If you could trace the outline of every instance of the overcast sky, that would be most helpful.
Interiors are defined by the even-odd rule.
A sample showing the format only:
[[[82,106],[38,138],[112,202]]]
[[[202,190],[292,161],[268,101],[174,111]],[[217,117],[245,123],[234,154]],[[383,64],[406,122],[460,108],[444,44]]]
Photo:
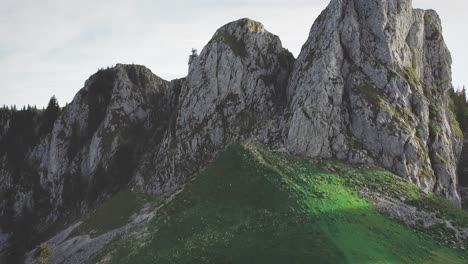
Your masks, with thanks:
[[[15,105],[35,104],[45,106],[52,95],[56,95],[62,105],[66,102],[70,102],[77,91],[82,88],[85,80],[99,68],[113,65],[117,63],[133,63],[146,65],[157,75],[167,80],[185,76],[187,71],[187,60],[192,47],[201,50],[217,29],[228,22],[246,17],[262,22],[269,31],[280,36],[284,47],[289,49],[296,57],[307,37],[309,30],[316,17],[328,4],[330,0],[250,0],[246,1],[208,0],[191,1],[167,0],[114,0],[110,1],[84,0],[0,0],[0,104]],[[454,86],[468,84],[468,15],[468,0],[413,0],[415,7],[435,9],[442,18],[445,38],[453,57]]]

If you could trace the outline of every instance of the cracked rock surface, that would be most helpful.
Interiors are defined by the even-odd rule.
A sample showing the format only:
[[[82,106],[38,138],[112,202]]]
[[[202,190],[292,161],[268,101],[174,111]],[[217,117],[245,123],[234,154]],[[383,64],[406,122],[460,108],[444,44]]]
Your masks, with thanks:
[[[292,116],[287,127],[286,145],[289,151],[313,157],[334,158],[351,162],[364,162],[378,164],[403,177],[409,178],[427,192],[434,191],[459,206],[461,201],[457,192],[456,165],[460,154],[462,135],[456,131],[452,114],[449,109],[447,92],[451,86],[451,57],[443,40],[440,19],[434,11],[413,10],[409,0],[372,1],[356,0],[333,0],[313,25],[308,39],[296,61],[287,91],[289,103],[288,108]]]

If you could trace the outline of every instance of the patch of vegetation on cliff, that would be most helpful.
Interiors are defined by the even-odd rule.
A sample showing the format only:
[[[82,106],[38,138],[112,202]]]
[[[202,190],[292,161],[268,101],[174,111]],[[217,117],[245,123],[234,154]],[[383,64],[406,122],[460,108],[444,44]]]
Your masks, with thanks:
[[[383,91],[375,87],[368,83],[364,83],[355,87],[355,91],[360,95],[368,102],[372,104],[374,106],[379,107],[383,101],[382,96],[383,98]]]
[[[461,91],[456,91],[452,89],[448,92],[450,97],[449,106],[452,113],[452,124],[457,131],[456,122],[458,126],[462,132],[467,133],[468,131],[468,103],[466,99],[466,91],[464,87]],[[459,133],[456,131],[457,135]]]
[[[226,30],[217,33],[213,39],[211,40],[214,41],[220,41],[226,44],[234,53],[237,56],[244,58],[247,56],[247,51],[244,43],[235,36]]]
[[[401,66],[397,69],[393,68],[389,66],[385,65],[385,67],[389,72],[391,74],[406,82],[411,86],[415,88],[418,92],[422,92],[421,89],[421,81],[418,73],[415,66],[414,65],[417,64],[413,61],[413,66],[405,67],[401,67]],[[413,53],[414,55],[414,50]]]
[[[104,258],[113,263],[334,263],[467,263],[467,253],[450,248],[442,242],[437,242],[420,230],[414,230],[380,213],[360,191],[363,187],[390,196],[399,197],[403,195],[413,204],[427,206],[434,201],[431,209],[439,211],[441,215],[455,217],[464,224],[468,224],[466,212],[450,207],[448,203],[431,195],[421,195],[417,186],[401,180],[393,174],[378,168],[354,166],[329,161],[315,164],[303,159],[273,152],[248,141],[242,145],[231,146],[197,178],[169,203],[160,209],[155,217],[146,227],[131,233],[109,245],[106,250],[91,260],[92,264]],[[324,171],[324,165],[333,169]]]
[[[403,67],[403,69],[407,78],[407,79],[413,86],[417,86],[420,82],[418,74],[415,68],[413,67]]]
[[[46,264],[50,263],[50,258],[52,257],[52,253],[47,243],[43,243],[38,247],[38,251],[36,259],[36,263],[39,264]]]
[[[434,176],[434,172],[430,165],[426,164],[420,169],[418,176],[428,178],[433,178]]]
[[[241,26],[247,26],[248,29],[253,32],[259,32],[264,28],[262,24],[259,22],[246,18],[244,19],[242,19],[241,23],[240,21]]]
[[[427,39],[432,41],[437,40],[437,41],[442,39],[443,37],[442,33],[439,29],[437,25],[433,23],[431,23],[431,28],[432,32],[430,36],[427,37]]]
[[[450,111],[450,116],[451,126],[453,130],[454,134],[459,140],[463,139],[463,133],[460,127],[460,125],[456,117],[454,112],[452,111]]]
[[[412,119],[413,114],[410,109],[406,108],[406,107],[399,109],[396,108],[391,105],[384,99],[384,95],[383,91],[375,87],[369,83],[364,83],[355,87],[354,91],[363,98],[370,104],[375,116],[380,112],[378,111],[384,111],[392,115],[392,124],[396,123],[407,129],[412,129],[408,122]]]

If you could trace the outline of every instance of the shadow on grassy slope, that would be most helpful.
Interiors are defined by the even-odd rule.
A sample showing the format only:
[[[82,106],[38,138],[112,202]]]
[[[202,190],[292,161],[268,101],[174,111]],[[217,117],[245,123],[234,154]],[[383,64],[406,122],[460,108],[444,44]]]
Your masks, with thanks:
[[[412,230],[382,215],[352,187],[342,175],[322,171],[307,161],[270,152],[252,144],[231,146],[204,172],[191,183],[170,203],[159,210],[157,215],[147,227],[132,233],[111,244],[103,253],[93,259],[92,263],[106,256],[111,256],[111,263],[467,263],[466,253],[453,250],[434,241],[427,235]]]
[[[98,209],[85,219],[81,225],[72,232],[71,236],[84,235],[91,235],[91,237],[96,237],[105,233],[121,227],[128,223],[132,216],[138,213],[145,205],[150,203],[154,205],[160,201],[160,199],[147,195],[133,192],[127,189],[121,191],[103,204]]]

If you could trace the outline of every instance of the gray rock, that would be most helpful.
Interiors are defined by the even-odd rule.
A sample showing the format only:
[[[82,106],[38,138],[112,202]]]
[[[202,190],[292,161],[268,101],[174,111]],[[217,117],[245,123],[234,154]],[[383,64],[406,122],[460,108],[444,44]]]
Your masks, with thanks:
[[[242,19],[226,25],[219,29],[197,58],[192,62],[187,78],[170,85],[179,91],[175,111],[172,115],[171,126],[164,136],[160,147],[150,152],[137,173],[137,182],[139,186],[154,193],[159,193],[174,190],[190,177],[195,175],[215,157],[218,152],[228,145],[258,134],[264,134],[264,138],[269,138],[268,132],[258,132],[270,125],[275,116],[280,115],[286,102],[284,92],[293,61],[292,55],[282,47],[279,38],[265,30],[262,24],[248,19]]]
[[[443,240],[454,248],[456,248],[464,250],[468,240],[468,228],[465,226],[459,226],[450,219],[440,218],[436,213],[428,211],[420,210],[413,206],[404,203],[404,201],[400,201],[387,197],[374,197],[374,203],[378,210],[387,215],[398,220],[411,227],[419,229],[426,229],[437,240]],[[440,229],[439,234],[435,235],[433,231],[437,228]]]
[[[158,97],[163,97],[167,92],[167,82],[154,75],[145,67],[134,65],[119,65],[113,68],[99,71],[87,81],[84,88],[77,94],[72,102],[55,123],[52,133],[40,145],[33,149],[30,159],[33,163],[37,163],[41,187],[47,190],[50,194],[49,198],[55,211],[62,210],[61,206],[66,202],[79,203],[86,200],[94,200],[103,194],[119,181],[126,182],[130,181],[131,175],[124,175],[121,170],[130,169],[127,173],[131,173],[132,162],[135,146],[141,142],[140,137],[159,125],[159,116],[152,120],[152,115],[158,111],[161,115],[165,115],[163,102],[159,102]],[[49,216],[53,222],[61,214],[57,213]],[[66,182],[68,178],[73,178],[72,182]],[[104,186],[100,186],[100,181],[104,181]],[[63,201],[69,198],[73,201]]]
[[[313,25],[308,39],[296,61],[288,88],[289,111],[293,114],[288,126],[285,144],[291,152],[312,157],[334,158],[355,163],[376,163],[420,185],[422,189],[434,191],[459,206],[460,200],[456,190],[456,165],[459,156],[462,136],[457,134],[448,105],[447,91],[451,86],[451,58],[442,37],[440,20],[434,11],[413,10],[410,0],[376,1],[352,0],[347,1],[333,0]]]
[[[123,187],[131,180],[133,171],[145,146],[146,135],[158,130],[162,126],[166,126],[169,107],[167,103],[168,83],[152,74],[150,70],[142,66],[120,64],[112,68],[101,70],[86,81],[84,88],[80,90],[73,100],[64,110],[53,126],[53,130],[31,149],[19,171],[13,171],[5,155],[0,155],[0,194],[10,194],[0,201],[0,210],[2,221],[11,232],[26,232],[19,243],[24,243],[52,227],[60,226],[81,216]]]

